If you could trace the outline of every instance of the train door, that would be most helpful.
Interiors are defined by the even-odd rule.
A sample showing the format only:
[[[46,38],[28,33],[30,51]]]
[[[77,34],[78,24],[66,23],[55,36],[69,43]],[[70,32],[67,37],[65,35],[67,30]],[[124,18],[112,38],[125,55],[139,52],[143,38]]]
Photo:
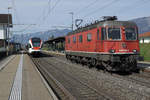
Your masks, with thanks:
[[[86,39],[86,46],[85,47],[87,52],[90,52],[92,50],[90,49],[92,38],[92,34],[93,33],[90,32],[86,33],[86,37],[85,35]]]
[[[72,44],[74,45],[71,45],[73,51],[76,51],[77,49],[77,35],[73,35],[72,38]]]
[[[106,29],[104,27],[100,28],[102,27],[98,28],[97,27],[97,32],[96,45],[96,52],[103,52],[104,50],[104,40],[106,40]]]
[[[101,38],[100,41],[101,39],[100,44],[101,49],[100,47],[101,52],[104,52],[104,49],[106,45],[105,44],[105,40],[107,39],[106,28],[107,27],[102,27],[101,30]]]
[[[78,49],[79,51],[83,51],[83,36],[84,35],[80,34],[78,36],[78,40],[77,44],[78,42],[77,46],[78,44]]]

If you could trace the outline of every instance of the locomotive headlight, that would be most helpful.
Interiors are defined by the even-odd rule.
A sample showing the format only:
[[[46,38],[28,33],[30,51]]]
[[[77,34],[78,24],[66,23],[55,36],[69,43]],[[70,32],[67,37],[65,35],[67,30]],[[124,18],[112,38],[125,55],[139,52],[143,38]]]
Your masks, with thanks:
[[[112,49],[108,51],[111,53],[115,53],[115,51],[116,50]]]
[[[132,51],[135,53],[137,53],[137,50],[135,49]]]

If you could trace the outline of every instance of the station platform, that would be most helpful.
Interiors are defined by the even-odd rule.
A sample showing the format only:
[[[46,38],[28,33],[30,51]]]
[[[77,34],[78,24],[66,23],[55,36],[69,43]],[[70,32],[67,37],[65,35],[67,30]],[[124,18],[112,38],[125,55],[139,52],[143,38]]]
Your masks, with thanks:
[[[19,54],[17,55],[13,55],[6,58],[1,61],[0,62],[0,100],[57,100],[57,99],[53,92],[48,86],[36,68],[36,67],[32,62],[28,55],[26,54]]]

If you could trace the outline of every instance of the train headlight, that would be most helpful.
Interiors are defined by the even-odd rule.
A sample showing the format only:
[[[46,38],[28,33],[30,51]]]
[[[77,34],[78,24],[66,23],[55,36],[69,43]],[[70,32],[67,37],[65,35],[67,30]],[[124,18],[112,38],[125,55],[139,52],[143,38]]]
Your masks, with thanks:
[[[112,49],[108,51],[111,53],[115,53],[115,51],[116,50]]]
[[[135,53],[137,53],[137,50],[135,49],[132,51]]]

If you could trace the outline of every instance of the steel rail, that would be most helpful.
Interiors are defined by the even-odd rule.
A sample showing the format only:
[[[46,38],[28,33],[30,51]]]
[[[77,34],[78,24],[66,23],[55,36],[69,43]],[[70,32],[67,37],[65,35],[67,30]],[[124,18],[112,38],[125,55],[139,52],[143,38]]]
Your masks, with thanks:
[[[44,67],[41,66],[43,65],[41,65],[39,60],[34,60],[36,59],[31,58],[33,62],[36,66],[37,68],[41,73],[47,82],[55,93],[58,98],[62,100],[77,100],[63,87],[64,86],[60,84],[62,83],[58,83],[60,82],[56,80]]]

